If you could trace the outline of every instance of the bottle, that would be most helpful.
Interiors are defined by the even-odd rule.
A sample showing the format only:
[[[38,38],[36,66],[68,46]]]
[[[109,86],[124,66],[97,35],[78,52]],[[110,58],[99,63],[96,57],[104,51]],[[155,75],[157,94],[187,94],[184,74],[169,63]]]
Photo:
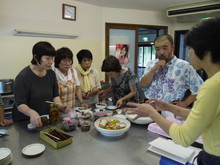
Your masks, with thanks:
[[[58,105],[54,103],[53,103],[51,104],[50,105],[49,116],[50,124],[55,124],[59,122],[59,114]]]

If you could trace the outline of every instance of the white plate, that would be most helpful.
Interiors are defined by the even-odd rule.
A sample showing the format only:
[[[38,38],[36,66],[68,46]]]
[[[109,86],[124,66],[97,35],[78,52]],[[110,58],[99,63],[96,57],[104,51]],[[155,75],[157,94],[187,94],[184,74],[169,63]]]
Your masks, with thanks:
[[[117,106],[111,105],[107,106],[106,108],[110,110],[114,110],[117,109]]]
[[[22,153],[27,156],[33,156],[37,155],[41,153],[45,150],[45,146],[43,144],[37,143],[32,143],[34,144],[27,145],[27,146],[23,148]]]
[[[135,120],[132,120],[138,115],[134,114],[127,114],[126,112],[126,116],[130,122],[137,124],[141,124],[141,125],[145,124],[149,124],[150,123],[154,121],[149,117],[141,117]]]
[[[7,134],[8,131],[4,129],[0,129],[0,134]],[[2,136],[4,135],[0,135],[0,137]]]
[[[11,150],[8,148],[0,148],[0,160],[2,160],[6,158],[11,154]]]

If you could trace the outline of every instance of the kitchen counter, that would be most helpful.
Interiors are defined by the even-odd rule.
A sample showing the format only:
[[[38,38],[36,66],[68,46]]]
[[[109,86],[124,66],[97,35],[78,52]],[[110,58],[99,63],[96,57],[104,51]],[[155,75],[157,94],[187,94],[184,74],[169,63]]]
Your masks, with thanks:
[[[106,137],[100,134],[95,128],[93,123],[89,132],[82,132],[80,128],[77,128],[75,131],[68,133],[73,136],[73,143],[65,147],[59,149],[55,149],[44,141],[39,137],[39,131],[47,128],[53,125],[39,128],[33,131],[29,131],[26,127],[28,123],[26,122],[21,122],[17,123],[14,123],[14,125],[2,128],[0,129],[7,129],[9,136],[0,137],[0,147],[6,147],[11,149],[13,157],[12,165],[70,165],[158,165],[160,157],[158,155],[146,150],[149,146],[149,142],[157,138],[159,136],[146,130],[148,125],[140,125],[132,124],[128,132],[123,135],[119,137]],[[33,143],[41,143],[46,146],[46,150],[40,155],[33,157],[29,157],[22,155],[22,149],[26,146]],[[61,128],[61,123],[56,126]]]

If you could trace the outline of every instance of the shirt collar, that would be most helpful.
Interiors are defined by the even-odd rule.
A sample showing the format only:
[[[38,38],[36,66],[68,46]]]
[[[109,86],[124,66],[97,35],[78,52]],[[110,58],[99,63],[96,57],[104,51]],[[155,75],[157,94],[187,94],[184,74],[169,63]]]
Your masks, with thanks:
[[[178,58],[174,55],[173,59],[166,64],[169,65],[170,65],[174,63],[177,59]]]

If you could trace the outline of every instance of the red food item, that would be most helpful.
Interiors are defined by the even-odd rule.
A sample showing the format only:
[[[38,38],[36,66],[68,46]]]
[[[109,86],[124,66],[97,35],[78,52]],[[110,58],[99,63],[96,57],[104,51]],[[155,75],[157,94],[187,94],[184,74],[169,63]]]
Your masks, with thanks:
[[[104,113],[98,113],[95,115],[101,117],[107,115]]]

